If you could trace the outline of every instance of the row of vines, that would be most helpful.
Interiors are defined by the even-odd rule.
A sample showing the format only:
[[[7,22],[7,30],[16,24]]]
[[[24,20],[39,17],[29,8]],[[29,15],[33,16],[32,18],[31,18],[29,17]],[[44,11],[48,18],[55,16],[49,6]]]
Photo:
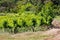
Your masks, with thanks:
[[[39,29],[40,31],[41,27],[40,29],[39,27],[44,24],[45,25],[50,25],[53,17],[52,9],[53,11],[52,5],[50,5],[51,3],[50,1],[48,4],[44,5],[45,6],[42,8],[41,12],[37,13],[39,14],[36,14],[32,12],[24,12],[20,13],[22,12],[15,14],[7,14],[4,16],[0,16],[0,29],[4,30],[3,31],[7,30],[10,32],[17,33],[18,32],[22,32],[23,29],[23,33],[25,31],[34,31],[38,30]],[[9,30],[9,29],[10,29],[11,30]],[[35,29],[36,29],[37,30],[35,30]]]
[[[8,28],[12,30],[9,32],[17,32],[17,29],[19,31],[17,28],[24,28],[19,30],[21,31],[21,30],[25,29],[24,30],[24,31],[31,30],[29,31],[34,31],[34,27],[39,27],[44,24],[46,25],[50,25],[49,22],[50,24],[50,19],[52,18],[49,18],[50,16],[48,18],[47,20],[43,17],[39,15],[41,14],[37,15],[33,14],[29,14],[21,13],[23,14],[18,15],[20,14],[12,15],[10,15],[0,16],[0,27],[3,31],[7,29],[4,28]],[[30,29],[29,30],[29,28],[30,28]]]

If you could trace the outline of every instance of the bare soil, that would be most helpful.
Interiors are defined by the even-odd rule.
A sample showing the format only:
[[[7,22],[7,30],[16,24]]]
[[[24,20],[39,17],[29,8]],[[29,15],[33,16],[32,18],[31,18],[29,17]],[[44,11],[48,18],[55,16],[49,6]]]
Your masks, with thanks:
[[[47,36],[48,35],[52,35],[54,37],[50,38],[46,38],[45,40],[60,40],[60,29],[52,29],[48,31],[46,31]]]
[[[60,29],[54,29],[56,28],[45,31],[33,32],[31,32],[19,33],[11,35],[12,34],[3,34],[1,35],[0,33],[0,40],[60,40]]]

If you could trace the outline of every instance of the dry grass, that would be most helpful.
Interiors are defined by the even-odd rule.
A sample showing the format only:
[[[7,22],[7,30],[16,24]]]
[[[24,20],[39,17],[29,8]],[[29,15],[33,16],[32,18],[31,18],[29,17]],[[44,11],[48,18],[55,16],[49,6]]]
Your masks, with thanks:
[[[44,32],[27,32],[25,33],[20,33],[12,35],[10,34],[4,34],[0,35],[0,40],[43,40],[49,37],[49,38],[53,36],[47,35],[43,35],[42,33]]]
[[[14,35],[5,33],[4,34],[0,34],[0,40],[49,40],[58,35],[59,34],[60,36],[60,29],[51,29],[51,30],[40,32],[42,31],[38,32],[27,32],[23,33],[13,34]]]

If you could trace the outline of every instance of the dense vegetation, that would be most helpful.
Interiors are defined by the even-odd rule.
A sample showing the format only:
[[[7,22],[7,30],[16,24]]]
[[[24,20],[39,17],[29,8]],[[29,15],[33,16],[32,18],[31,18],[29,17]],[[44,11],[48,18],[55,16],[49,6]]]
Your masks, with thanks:
[[[0,28],[2,31],[6,31],[7,30],[9,32],[17,33],[18,32],[33,31],[45,30],[47,28],[45,26],[50,26],[52,21],[54,17],[60,15],[60,0],[0,0]],[[44,27],[42,26],[43,24],[44,26]]]

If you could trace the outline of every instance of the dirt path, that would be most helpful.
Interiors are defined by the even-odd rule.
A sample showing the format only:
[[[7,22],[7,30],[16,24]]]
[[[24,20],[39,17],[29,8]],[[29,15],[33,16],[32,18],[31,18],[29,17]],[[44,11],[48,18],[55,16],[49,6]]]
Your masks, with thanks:
[[[44,40],[60,40],[60,29],[52,29],[44,32],[29,32],[18,34],[12,35],[12,37],[16,38],[23,37],[21,38],[26,37],[24,38],[29,37],[33,37],[37,35],[49,35],[54,37],[50,38],[49,37]]]
[[[36,32],[30,32],[20,33],[12,35],[9,34],[7,35],[8,34],[0,35],[0,40],[60,40],[60,29],[49,29],[51,30],[40,32],[42,31]]]

